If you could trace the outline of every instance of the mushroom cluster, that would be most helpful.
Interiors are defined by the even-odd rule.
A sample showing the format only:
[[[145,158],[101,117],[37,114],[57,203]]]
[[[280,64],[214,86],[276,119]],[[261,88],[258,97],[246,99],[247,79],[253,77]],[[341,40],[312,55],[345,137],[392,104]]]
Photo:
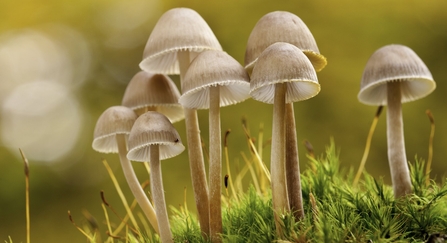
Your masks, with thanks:
[[[245,67],[224,51],[207,23],[196,11],[186,8],[174,8],[164,13],[157,22],[148,40],[139,66],[142,70],[131,79],[124,93],[121,106],[110,107],[99,117],[94,132],[93,149],[105,153],[118,153],[126,180],[135,198],[162,242],[173,242],[165,200],[160,161],[180,154],[185,148],[172,123],[185,119],[186,129],[186,145],[188,152],[191,177],[198,216],[202,236],[214,243],[221,242],[223,233],[221,204],[222,188],[222,157],[220,108],[238,103],[250,98],[273,106],[272,139],[270,163],[272,199],[277,237],[283,238],[281,215],[292,213],[297,221],[302,220],[304,215],[298,155],[296,124],[293,103],[309,99],[317,95],[322,90],[316,74],[328,64],[326,58],[320,53],[312,33],[299,17],[289,12],[277,11],[266,14],[255,25],[248,39],[245,55]],[[426,96],[435,89],[436,85],[428,69],[422,61],[410,48],[400,45],[388,45],[377,50],[371,57],[365,67],[358,97],[361,102],[370,105],[387,105],[388,154],[395,197],[400,197],[412,192],[411,184],[405,152],[401,104]],[[197,109],[209,109],[209,181],[206,177]],[[155,209],[141,187],[129,160],[149,163],[151,188]],[[180,91],[168,75],[180,75]]]

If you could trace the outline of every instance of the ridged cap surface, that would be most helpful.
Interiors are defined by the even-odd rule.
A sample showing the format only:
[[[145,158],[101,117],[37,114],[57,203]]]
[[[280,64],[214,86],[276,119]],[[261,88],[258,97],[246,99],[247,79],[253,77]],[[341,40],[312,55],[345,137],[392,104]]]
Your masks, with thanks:
[[[160,18],[154,28],[149,38],[144,50],[143,59],[140,65],[140,69],[150,72],[169,74],[179,74],[179,64],[177,58],[177,51],[189,51],[193,53],[197,53],[206,50],[222,50],[221,46],[211,29],[202,17],[194,10],[187,8],[174,8],[164,13]],[[191,54],[191,61],[195,56],[195,54]]]
[[[407,46],[392,44],[383,47],[375,51],[369,59],[365,67],[362,78],[358,98],[360,102],[369,105],[387,105],[387,88],[386,84],[389,82],[401,82],[402,103],[408,102],[419,99],[428,95],[436,88],[436,84],[429,70],[417,54]]]
[[[183,107],[177,102],[181,94],[175,84],[167,75],[150,73],[144,71],[140,71],[132,78],[127,87],[123,96],[122,105],[131,108],[139,115],[141,115],[147,107],[150,110],[159,112],[165,115],[173,123],[182,120],[184,117]]]
[[[303,51],[310,60],[316,71],[322,70],[327,64],[326,58],[320,54],[317,44],[312,34],[304,22],[299,17],[292,13],[284,11],[274,11],[265,15],[257,22],[250,35],[247,43],[244,66],[250,74],[257,59],[268,46],[277,42],[286,42],[294,45]]]
[[[219,86],[220,94],[220,106],[222,107],[238,103],[243,101],[250,97],[249,92],[250,88],[249,77],[246,71],[233,57],[222,51],[205,51],[200,54],[193,60],[188,69],[182,82],[182,95],[178,101],[184,106],[193,109],[209,109],[209,88],[213,86]]]
[[[252,73],[250,84],[250,94],[253,99],[266,103],[273,104],[275,89],[275,84],[280,83],[286,83],[286,103],[289,103],[304,100],[311,98],[319,93],[320,87],[317,77],[316,72],[308,58],[304,55],[302,51],[295,46],[289,43],[277,42],[266,49],[259,57]]]
[[[127,155],[128,159],[135,161],[145,162],[150,160],[150,145],[159,145],[159,155],[161,160],[173,157],[181,153],[185,148],[177,131],[167,117],[160,113],[152,111],[149,111],[138,117],[130,133],[128,142],[129,150]]]
[[[92,148],[97,151],[103,153],[118,153],[118,148],[116,140],[116,134],[125,134],[127,138],[129,134],[134,123],[137,118],[137,116],[134,111],[127,107],[121,106],[112,106],[105,110],[98,119],[94,131],[94,139],[92,144]]]

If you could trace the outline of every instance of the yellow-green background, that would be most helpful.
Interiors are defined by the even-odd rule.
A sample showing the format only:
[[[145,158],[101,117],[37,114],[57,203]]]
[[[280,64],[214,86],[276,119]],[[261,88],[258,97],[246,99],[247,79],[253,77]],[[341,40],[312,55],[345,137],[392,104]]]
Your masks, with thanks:
[[[376,49],[388,44],[397,43],[409,46],[419,55],[431,71],[438,87],[430,96],[403,106],[407,152],[408,159],[414,162],[414,155],[427,159],[430,126],[425,111],[429,108],[433,113],[437,124],[434,145],[433,175],[440,181],[446,174],[447,140],[447,1],[440,0],[424,1],[347,0],[281,1],[229,0],[204,1],[104,0],[100,1],[32,0],[19,1],[0,0],[0,36],[32,28],[50,36],[58,34],[45,32],[49,24],[57,24],[77,31],[87,43],[90,62],[85,82],[72,90],[82,109],[83,119],[80,136],[73,151],[52,164],[30,160],[31,186],[31,234],[33,242],[85,242],[85,238],[70,224],[66,211],[71,210],[74,220],[80,224],[85,222],[81,212],[86,209],[97,218],[101,232],[106,232],[99,191],[104,190],[110,203],[123,215],[123,209],[101,160],[105,158],[110,162],[129,200],[131,196],[120,172],[118,157],[114,155],[103,155],[91,150],[92,134],[96,119],[107,107],[120,104],[126,84],[138,70],[145,43],[156,21],[164,11],[176,7],[189,7],[195,9],[209,24],[225,50],[242,64],[246,43],[251,30],[258,20],[266,13],[277,10],[289,11],[299,16],[307,25],[315,37],[321,53],[328,58],[328,66],[318,74],[322,92],[312,99],[295,104],[298,139],[301,143],[306,139],[312,143],[317,154],[321,154],[332,136],[339,150],[343,168],[356,168],[361,158],[367,133],[376,109],[359,103],[357,99],[363,68],[369,57]],[[0,143],[0,241],[5,241],[9,234],[15,242],[25,242],[25,200],[23,166],[17,150],[9,150]],[[259,124],[263,122],[266,140],[271,134],[272,106],[248,100],[243,103],[222,109],[222,130],[231,128],[232,132],[229,138],[230,159],[242,161],[240,151],[248,152],[241,126],[241,117],[247,117],[253,135],[257,135]],[[177,206],[183,202],[183,189],[187,188],[189,208],[194,208],[186,151],[181,156],[162,162],[167,204]],[[390,179],[387,163],[385,114],[382,114],[375,135],[366,169],[376,177],[383,177],[388,183]],[[207,137],[207,111],[200,111],[201,130],[206,143]],[[306,167],[305,149],[300,142],[300,156],[302,169]],[[142,165],[136,164],[141,181],[148,179]],[[184,124],[175,124],[185,142]],[[269,163],[267,146],[264,156]],[[233,173],[237,173],[238,166],[233,165]],[[111,214],[112,221],[118,222],[117,218]],[[3,84],[10,80],[0,80]]]

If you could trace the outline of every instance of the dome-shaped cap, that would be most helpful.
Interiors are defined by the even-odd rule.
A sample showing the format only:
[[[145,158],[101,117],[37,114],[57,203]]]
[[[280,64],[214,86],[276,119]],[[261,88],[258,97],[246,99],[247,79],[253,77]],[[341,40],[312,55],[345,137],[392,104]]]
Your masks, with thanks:
[[[160,113],[153,111],[149,111],[138,117],[134,124],[130,133],[128,142],[129,150],[127,158],[134,161],[138,161],[142,162],[149,161],[150,157],[150,145],[159,145],[159,155],[161,160],[173,157],[181,153],[185,148],[182,143],[178,133],[167,117]]]
[[[213,86],[219,86],[220,94],[220,106],[226,106],[241,102],[250,97],[249,92],[250,88],[249,77],[245,69],[232,57],[225,52],[221,51],[205,51],[200,54],[193,60],[188,69],[182,82],[182,95],[178,101],[184,106],[193,109],[209,109],[209,88]]]
[[[169,74],[179,74],[179,64],[177,58],[177,51],[203,52],[203,50],[222,50],[222,49],[216,37],[204,19],[194,10],[187,8],[174,8],[166,12],[160,17],[151,34],[144,50],[143,59],[140,65],[140,69],[150,72]],[[192,54],[191,59],[195,56]]]
[[[327,64],[326,58],[322,55],[320,53],[315,40],[312,34],[304,22],[297,15],[284,11],[275,11],[265,15],[257,22],[250,35],[247,44],[245,55],[245,67],[250,74],[257,59],[266,48],[272,44],[278,42],[286,42],[294,45],[303,51],[310,60],[316,71],[322,70]]]
[[[275,84],[280,83],[286,83],[286,103],[294,102],[311,98],[319,93],[320,87],[315,70],[309,60],[300,49],[293,45],[281,42],[277,42],[266,49],[259,57],[253,70],[250,83],[250,94],[253,99],[266,103],[273,104],[274,98]]]
[[[97,151],[103,153],[118,153],[118,146],[116,140],[116,134],[125,134],[127,138],[136,119],[137,119],[137,115],[130,108],[122,106],[112,106],[105,110],[98,119],[94,131],[94,139],[92,144],[92,148]]]
[[[401,82],[401,89],[402,103],[412,101],[427,96],[437,87],[430,72],[423,62],[413,50],[406,46],[393,44],[385,46],[375,51],[369,59],[365,67],[362,78],[360,90],[358,97],[359,101],[365,104],[372,105],[387,105],[387,82],[393,82],[397,81]]]
[[[175,84],[167,75],[150,73],[144,71],[140,71],[131,79],[125,91],[122,102],[122,105],[133,109],[140,116],[146,109],[159,112],[165,115],[173,123],[182,120],[184,117],[183,109],[178,101],[180,94]]]

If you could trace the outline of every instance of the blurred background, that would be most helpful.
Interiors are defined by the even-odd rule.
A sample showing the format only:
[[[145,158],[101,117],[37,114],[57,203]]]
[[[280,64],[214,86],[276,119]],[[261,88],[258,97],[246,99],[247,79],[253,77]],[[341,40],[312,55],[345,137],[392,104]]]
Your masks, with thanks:
[[[1,0],[0,6],[0,241],[7,240],[9,235],[16,242],[25,242],[25,180],[18,148],[22,149],[30,161],[31,205],[31,236],[33,242],[85,242],[85,237],[75,229],[68,219],[66,211],[70,210],[77,224],[85,224],[84,209],[97,219],[101,232],[106,230],[99,192],[104,189],[108,201],[124,216],[124,211],[115,189],[102,163],[103,158],[109,162],[130,201],[131,195],[120,170],[118,155],[96,153],[91,147],[93,131],[96,120],[107,107],[120,104],[126,85],[139,68],[145,44],[157,20],[166,10],[176,7],[188,7],[197,11],[209,24],[225,50],[242,64],[249,34],[259,18],[271,11],[284,10],[298,15],[307,25],[315,37],[321,53],[328,58],[328,66],[318,74],[322,90],[316,97],[295,104],[301,168],[308,167],[303,140],[311,141],[317,155],[321,155],[332,137],[339,151],[343,168],[356,170],[362,155],[367,134],[377,108],[358,103],[357,95],[364,66],[372,53],[384,45],[395,43],[407,45],[417,53],[430,69],[437,84],[437,89],[425,98],[403,105],[407,156],[413,163],[415,156],[427,159],[430,124],[425,112],[429,108],[435,116],[436,127],[432,176],[441,182],[447,171],[447,101],[447,1],[386,0],[349,1],[345,0],[281,1],[228,0],[224,1],[170,0],[118,0],[80,1],[54,0],[21,1]],[[232,129],[228,142],[230,161],[242,161],[241,152],[249,154],[241,124],[241,118],[245,116],[253,136],[257,136],[260,124],[264,125],[264,140],[271,137],[272,106],[248,99],[243,103],[222,109],[222,130]],[[167,204],[177,206],[183,203],[183,191],[186,187],[189,208],[195,210],[187,156],[185,151],[181,156],[162,162]],[[381,116],[373,140],[366,170],[376,177],[390,182],[386,150],[386,113]],[[208,139],[208,111],[200,111],[201,130],[206,144]],[[149,178],[142,164],[134,164],[141,182]],[[174,125],[186,142],[183,121]],[[269,165],[269,145],[262,156]],[[233,173],[237,173],[240,166],[233,165]],[[111,221],[119,222],[112,214]],[[179,86],[178,77],[173,78]]]

